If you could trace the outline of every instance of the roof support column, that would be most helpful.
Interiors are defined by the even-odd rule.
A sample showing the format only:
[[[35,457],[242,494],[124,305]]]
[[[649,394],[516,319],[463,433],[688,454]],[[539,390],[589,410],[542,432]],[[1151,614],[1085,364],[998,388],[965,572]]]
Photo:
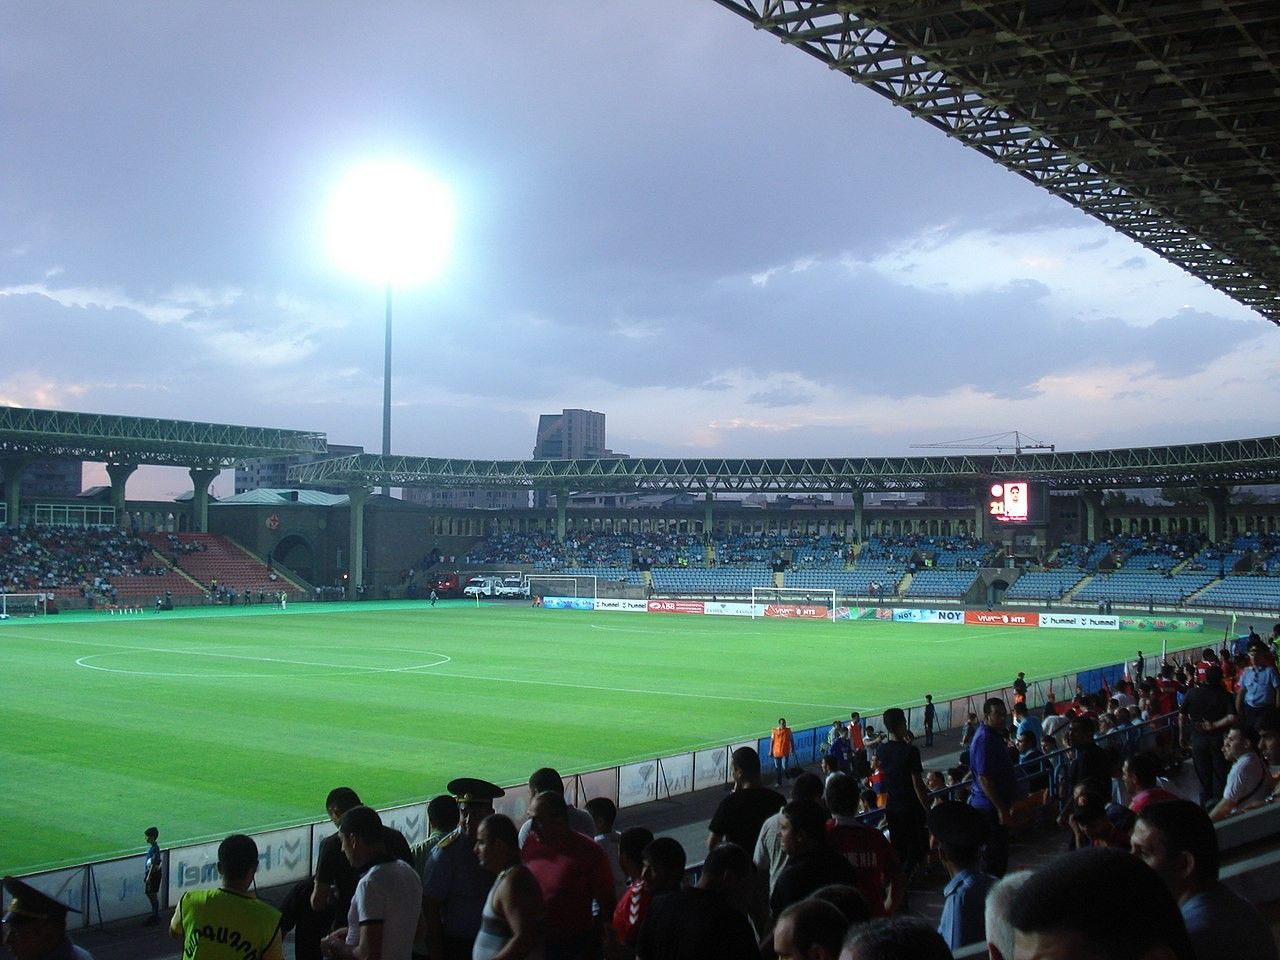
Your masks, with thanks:
[[[987,497],[988,489],[985,484],[973,487],[974,503],[974,528],[973,537],[978,540],[984,539],[984,530],[988,508]]]
[[[190,529],[197,532],[208,532],[208,497],[209,485],[218,474],[218,469],[193,467],[188,470],[193,483],[193,496],[191,506]]]
[[[128,478],[137,470],[138,465],[130,463],[108,463],[105,468],[110,480],[111,492],[111,500],[115,513],[115,522],[118,527],[125,528],[129,526],[126,513],[126,486]]]
[[[855,488],[852,492],[853,524],[853,536],[845,538],[855,544],[862,544],[864,535],[864,490]]]
[[[347,590],[349,599],[354,600],[358,598],[358,589],[363,581],[364,537],[364,507],[371,493],[371,488],[358,487],[348,490],[350,515],[349,529],[350,533]]]
[[[568,498],[568,490],[562,490],[556,493],[556,532],[555,534],[557,543],[562,544],[565,542],[566,534],[566,513]]]
[[[1081,491],[1079,496],[1084,509],[1085,520],[1084,535],[1087,542],[1097,542],[1100,538],[1100,524],[1102,508],[1102,497],[1100,492],[1094,491]]]
[[[1215,544],[1226,538],[1226,527],[1230,504],[1229,491],[1226,487],[1201,487],[1199,492],[1206,502],[1207,512],[1207,534],[1211,542]]]
[[[27,462],[26,458],[20,455],[0,457],[0,467],[3,471],[4,477],[4,496],[6,507],[6,524],[10,526],[17,526],[20,520],[21,492],[21,476]]]
[[[714,494],[709,491],[704,494],[704,516],[703,537],[705,542],[710,542],[713,534],[714,512],[713,508],[714,502]]]

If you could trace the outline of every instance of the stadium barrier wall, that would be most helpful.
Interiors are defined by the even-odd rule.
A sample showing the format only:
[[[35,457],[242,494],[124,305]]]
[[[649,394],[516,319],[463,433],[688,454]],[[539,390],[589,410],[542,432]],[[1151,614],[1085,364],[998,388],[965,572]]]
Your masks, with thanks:
[[[621,809],[726,785],[731,781],[730,756],[738,747],[751,746],[760,754],[766,777],[769,772],[769,737],[763,737],[661,757],[640,759],[616,766],[566,776],[566,798],[581,808],[590,797],[608,797]],[[144,857],[142,853],[25,875],[26,882],[82,911],[67,918],[72,930],[147,916],[151,911],[142,885]],[[258,886],[264,888],[295,883],[312,875],[321,841],[335,832],[333,823],[323,821],[251,834],[260,849]],[[173,906],[184,891],[217,886],[216,853],[221,837],[164,850],[165,906]],[[750,615],[751,603],[659,601],[663,606],[655,612],[652,601],[611,602],[596,608],[589,598],[548,598],[565,602],[560,605],[543,604],[561,609],[678,613]],[[1028,681],[1028,707],[1040,707],[1060,689],[1068,700],[1079,683],[1087,690],[1099,689],[1103,678],[1113,685],[1125,672],[1125,662]],[[1008,687],[978,691],[936,702],[936,734],[960,727],[970,709],[980,714],[984,700],[997,695],[1012,704],[1014,691]],[[379,810],[384,821],[402,832],[411,845],[424,839],[427,832],[426,799],[418,802]],[[923,623],[959,623],[931,616],[955,611],[915,610],[910,617],[895,618],[896,608],[836,608],[837,619],[869,619]],[[1116,629],[1186,632],[1203,630],[1203,622],[1188,618],[1116,617]],[[820,761],[829,723],[793,731],[797,759],[806,766]],[[495,802],[495,809],[517,821],[523,820],[530,796],[524,783],[506,788],[506,795]],[[923,705],[904,707],[911,730],[922,731]],[[1074,615],[1078,629],[1111,629],[1087,615]],[[982,626],[1026,627],[1012,611],[1012,621],[982,621]],[[865,719],[878,721],[882,706],[862,710]],[[1037,626],[1064,629],[1070,625],[1041,623]],[[680,603],[683,610],[667,608],[666,603]],[[1196,642],[1169,653],[1200,646]]]

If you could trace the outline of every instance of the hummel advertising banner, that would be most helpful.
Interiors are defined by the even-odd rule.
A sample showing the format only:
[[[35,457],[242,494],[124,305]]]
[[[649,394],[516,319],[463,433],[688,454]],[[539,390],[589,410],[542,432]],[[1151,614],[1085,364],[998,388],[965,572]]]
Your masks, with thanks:
[[[594,610],[641,612],[647,611],[648,607],[647,601],[643,600],[612,598],[597,598],[594,602]]]
[[[1091,614],[1062,614],[1047,612],[1043,612],[1039,615],[1041,627],[1049,628],[1118,630],[1120,626],[1118,616],[1107,616]]]
[[[980,626],[1021,627],[1037,627],[1040,622],[1040,613],[1019,611],[1015,612],[976,611],[965,611],[965,624]]]

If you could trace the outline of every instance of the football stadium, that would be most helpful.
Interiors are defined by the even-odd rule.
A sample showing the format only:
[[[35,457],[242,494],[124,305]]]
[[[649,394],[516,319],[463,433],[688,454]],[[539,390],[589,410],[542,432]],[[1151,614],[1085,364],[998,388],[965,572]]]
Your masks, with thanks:
[[[382,167],[345,199],[342,258],[386,288],[381,452],[347,444],[328,420],[232,423],[226,394],[123,414],[42,402],[43,388],[0,394],[0,727],[11,822],[0,836],[7,944],[18,960],[70,955],[64,930],[103,958],[172,956],[171,932],[192,959],[215,928],[195,912],[222,893],[265,900],[263,957],[367,956],[367,926],[385,927],[396,959],[486,956],[526,938],[549,957],[657,959],[700,934],[672,919],[675,900],[698,888],[749,957],[783,955],[785,938],[815,938],[795,955],[837,957],[877,930],[914,956],[1012,956],[1013,938],[1070,933],[1077,918],[1031,909],[1097,887],[1151,906],[1130,946],[1191,958],[1222,933],[1222,917],[1185,908],[1194,896],[1229,898],[1236,957],[1276,956],[1280,757],[1280,436],[1183,435],[1174,443],[1051,443],[999,431],[888,456],[862,442],[835,455],[725,456],[681,437],[682,456],[633,456],[610,449],[604,411],[574,408],[538,415],[532,455],[492,459],[409,450],[392,439],[392,316],[402,276],[441,256],[442,233],[379,242],[369,209],[401,171]],[[1186,11],[1065,4],[884,5],[719,0],[729,31],[748,23],[935,129],[1117,231],[1272,324],[1280,324],[1276,242],[1280,16],[1267,4],[1211,2]],[[490,916],[504,901],[482,895],[460,922],[454,869],[497,892],[523,862],[537,908]],[[399,219],[449,221],[446,199],[410,176],[392,203]],[[1213,861],[1213,877],[1175,878],[1148,855],[1153,842]],[[975,908],[1008,871],[1028,871],[997,901],[1010,913],[1001,932]],[[393,872],[415,895],[375,917],[364,912]],[[665,889],[659,880],[664,837],[683,849]],[[1111,439],[1125,429],[1082,418],[1077,435]],[[176,496],[152,492],[161,469],[185,488]],[[1021,356],[1010,342],[994,351],[1012,369]],[[35,927],[58,954],[23,944]],[[815,890],[845,887],[828,911]],[[973,430],[1001,429],[996,411]]]

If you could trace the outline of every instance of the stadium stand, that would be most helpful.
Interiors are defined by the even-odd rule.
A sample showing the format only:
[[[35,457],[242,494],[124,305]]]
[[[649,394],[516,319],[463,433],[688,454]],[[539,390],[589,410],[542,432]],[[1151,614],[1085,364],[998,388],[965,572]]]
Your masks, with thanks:
[[[1143,572],[1098,573],[1073,596],[1075,600],[1086,603],[1105,601],[1133,604],[1179,605],[1212,582],[1213,578],[1205,574],[1162,574]]]
[[[285,589],[294,599],[306,595],[302,587],[283,576],[223,536],[209,533],[148,533],[142,535],[161,556],[167,556],[175,567],[203,586],[218,599],[234,600],[245,593],[276,594]]]
[[[973,571],[957,570],[927,570],[919,571],[914,575],[904,594],[906,598],[942,598],[959,601],[974,583],[975,575]]]
[[[1067,596],[1084,578],[1084,574],[1076,570],[1026,571],[1011,585],[1005,595],[1006,599],[1016,601],[1058,601]]]

